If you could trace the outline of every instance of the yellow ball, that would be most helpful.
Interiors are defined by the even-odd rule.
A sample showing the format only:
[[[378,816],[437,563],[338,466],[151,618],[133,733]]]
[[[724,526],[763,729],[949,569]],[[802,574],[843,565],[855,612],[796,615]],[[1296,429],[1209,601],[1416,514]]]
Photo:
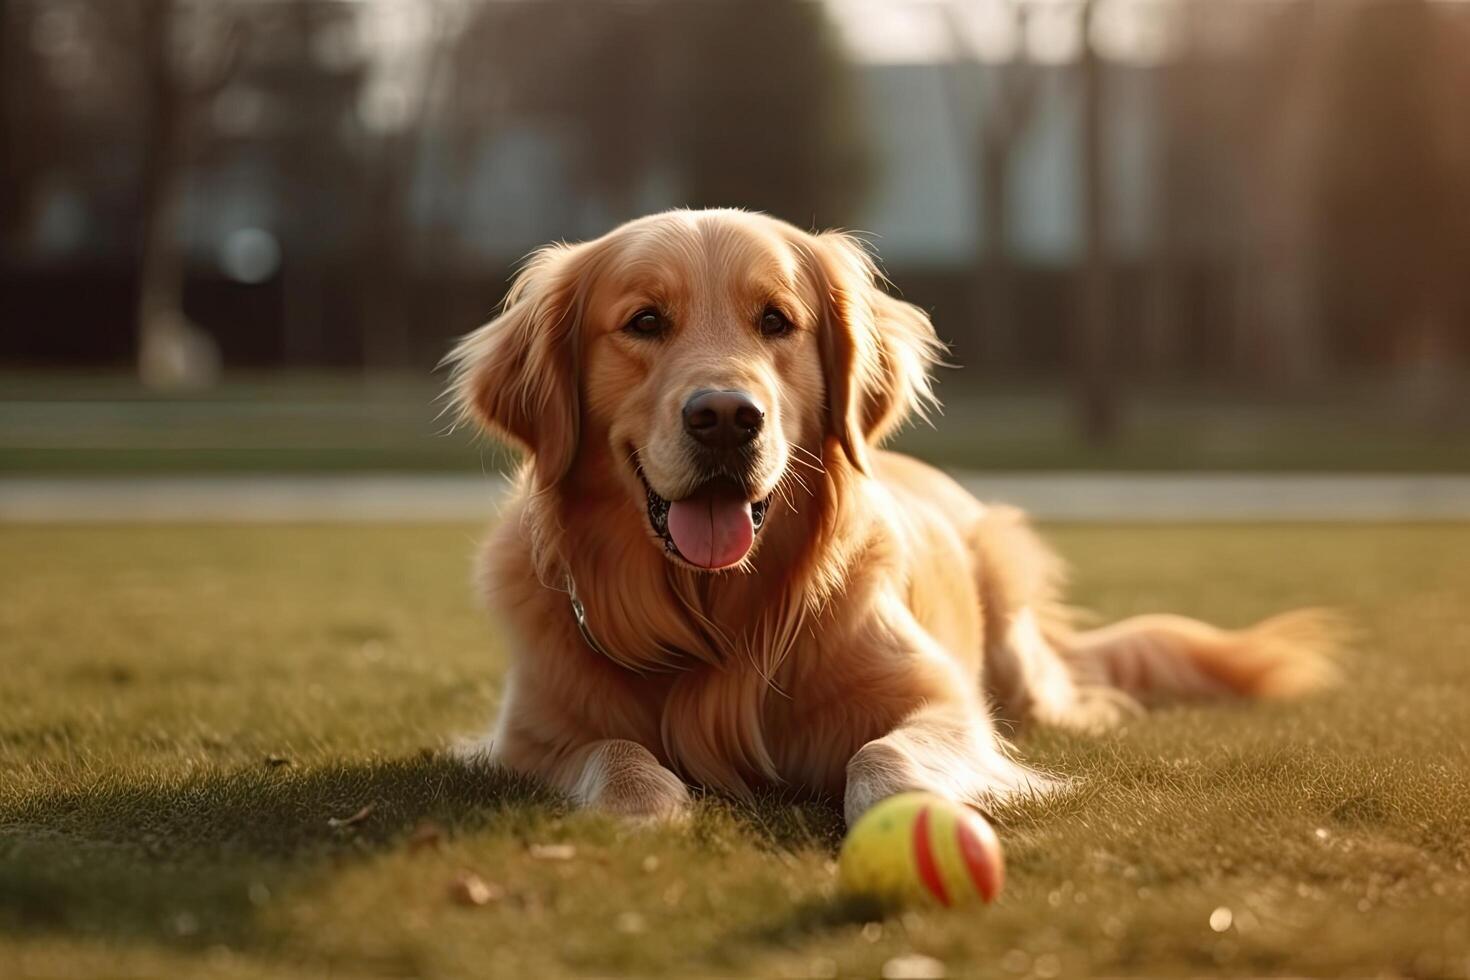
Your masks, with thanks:
[[[1005,878],[1000,843],[988,822],[972,809],[930,793],[910,792],[885,799],[866,812],[849,831],[839,854],[839,880],[844,891],[893,903],[956,906],[976,901],[991,902],[999,893]]]

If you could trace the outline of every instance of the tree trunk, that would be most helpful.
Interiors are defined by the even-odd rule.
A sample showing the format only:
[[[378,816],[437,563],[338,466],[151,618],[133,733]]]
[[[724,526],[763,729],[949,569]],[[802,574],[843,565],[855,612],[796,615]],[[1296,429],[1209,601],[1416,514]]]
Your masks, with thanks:
[[[1111,279],[1107,253],[1107,188],[1103,124],[1104,78],[1105,67],[1092,44],[1090,36],[1096,0],[1089,0],[1082,9],[1081,92],[1082,104],[1083,263],[1080,304],[1076,322],[1074,349],[1074,369],[1076,373],[1079,421],[1083,435],[1089,443],[1102,444],[1115,440],[1119,423],[1118,400],[1111,356]]]
[[[184,258],[178,229],[183,203],[185,158],[184,129],[188,100],[174,75],[172,63],[172,31],[175,8],[173,0],[151,0],[141,5],[141,52],[145,65],[147,120],[139,199],[141,225],[136,314],[138,375],[145,385],[167,388],[208,386],[218,379],[219,357],[215,342],[187,320],[183,312]]]
[[[434,23],[431,29],[433,50],[427,55],[424,73],[418,80],[417,97],[405,122],[381,135],[378,160],[368,168],[368,202],[373,211],[369,219],[360,261],[368,280],[361,291],[364,338],[363,364],[366,369],[397,369],[416,364],[422,352],[416,348],[417,325],[412,319],[410,295],[413,286],[414,260],[420,246],[411,212],[413,184],[417,171],[421,137],[451,57],[442,4],[430,4],[427,11]]]
[[[1146,304],[1140,340],[1140,363],[1152,381],[1166,376],[1176,365],[1180,343],[1180,275],[1178,221],[1187,201],[1179,185],[1178,166],[1181,139],[1179,93],[1188,82],[1178,63],[1170,63],[1156,70],[1157,85],[1154,101],[1158,130],[1154,156],[1155,170],[1152,181],[1153,205],[1150,240],[1147,251]],[[1182,16],[1191,17],[1191,6]]]
[[[978,240],[973,254],[967,304],[983,370],[994,372],[1015,366],[1019,358],[1019,329],[1016,299],[1015,266],[1011,252],[1010,167],[1016,144],[1028,125],[1034,105],[1037,80],[1025,62],[1024,43],[1019,42],[1008,62],[986,67],[976,53],[963,54],[969,45],[953,5],[944,7],[957,61],[951,76],[949,99],[957,126],[971,138],[965,163],[973,172],[973,224]],[[1013,18],[1018,37],[1025,37],[1026,4],[1011,0],[1005,6]],[[972,96],[977,90],[986,93],[982,104],[977,107]]]

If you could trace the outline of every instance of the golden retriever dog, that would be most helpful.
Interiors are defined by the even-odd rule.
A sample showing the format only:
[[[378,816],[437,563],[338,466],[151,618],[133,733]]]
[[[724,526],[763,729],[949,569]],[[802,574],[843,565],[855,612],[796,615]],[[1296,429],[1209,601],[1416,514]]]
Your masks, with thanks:
[[[635,220],[594,241],[540,250],[515,280],[498,318],[465,337],[452,352],[452,394],[462,414],[525,452],[514,495],[483,550],[482,574],[491,604],[510,626],[510,666],[499,721],[473,752],[594,806],[642,818],[677,817],[688,808],[690,784],[745,798],[763,788],[840,798],[849,822],[887,795],[923,789],[976,806],[1061,784],[1016,761],[1001,733],[1025,723],[1101,731],[1140,706],[1174,699],[1293,696],[1330,679],[1330,622],[1313,611],[1290,613],[1237,632],[1174,616],[1145,616],[1093,631],[1074,630],[1058,597],[1062,567],[1014,509],[982,505],[940,471],[878,445],[933,397],[928,373],[942,349],[925,312],[890,295],[863,244],[845,233],[811,234],[764,215],[734,210],[679,210]]]

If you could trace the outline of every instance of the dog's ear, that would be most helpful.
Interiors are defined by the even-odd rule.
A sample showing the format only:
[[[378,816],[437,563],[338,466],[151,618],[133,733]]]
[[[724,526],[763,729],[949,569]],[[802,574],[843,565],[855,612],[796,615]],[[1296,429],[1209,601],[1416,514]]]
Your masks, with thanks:
[[[535,253],[514,280],[497,318],[462,338],[445,360],[452,366],[449,396],[460,419],[476,422],[492,434],[505,439],[529,453],[537,488],[551,487],[568,472],[576,455],[580,414],[577,378],[578,327],[585,290],[584,271],[586,246],[551,245]]]
[[[880,442],[917,411],[921,412],[935,404],[929,370],[939,361],[943,348],[925,311],[884,292],[882,275],[860,239],[838,231],[814,236],[811,251],[824,290],[821,341],[826,381],[830,430],[853,465],[864,472],[868,469],[867,448]]]

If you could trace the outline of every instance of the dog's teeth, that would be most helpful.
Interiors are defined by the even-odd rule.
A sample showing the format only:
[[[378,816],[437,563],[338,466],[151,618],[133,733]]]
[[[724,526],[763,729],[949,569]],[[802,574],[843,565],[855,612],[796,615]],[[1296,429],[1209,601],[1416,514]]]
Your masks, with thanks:
[[[662,536],[667,534],[667,517],[670,506],[669,502],[649,488],[647,495],[647,509],[650,522],[655,532]]]

